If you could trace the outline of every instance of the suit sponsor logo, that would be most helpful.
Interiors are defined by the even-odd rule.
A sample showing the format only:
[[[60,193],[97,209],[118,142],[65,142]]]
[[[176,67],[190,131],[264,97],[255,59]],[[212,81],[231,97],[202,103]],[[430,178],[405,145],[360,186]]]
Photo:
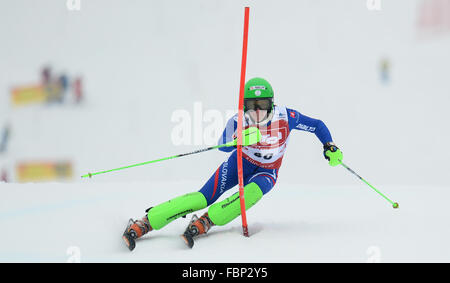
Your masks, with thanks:
[[[187,214],[194,212],[193,209],[189,209],[189,210],[184,211],[176,214],[167,218],[166,220],[169,221],[173,220],[186,215]]]
[[[296,128],[307,131],[312,132],[314,132],[316,129],[317,128],[301,124],[298,124],[296,127]]]
[[[223,165],[222,171],[222,175],[220,187],[219,190],[221,195],[224,192],[227,179],[227,175],[228,169],[227,170],[228,164],[228,162],[225,162]]]
[[[221,206],[222,208],[223,209],[235,202],[240,199],[238,194],[234,199],[232,199]]]
[[[283,137],[281,132],[278,132],[274,134],[278,134],[276,136],[272,136],[269,134],[265,135],[261,135],[261,139],[260,141],[261,143],[270,144],[275,144],[279,142]]]

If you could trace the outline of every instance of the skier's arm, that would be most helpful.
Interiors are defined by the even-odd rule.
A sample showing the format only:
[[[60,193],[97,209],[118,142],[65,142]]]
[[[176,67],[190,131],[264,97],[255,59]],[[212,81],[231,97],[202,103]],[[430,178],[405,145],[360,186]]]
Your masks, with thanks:
[[[322,142],[324,151],[323,152],[325,159],[329,160],[329,165],[334,166],[338,165],[342,163],[343,155],[339,148],[334,144],[329,130],[323,121],[306,116],[302,114],[295,110],[287,109],[289,122],[289,128],[290,130],[294,129],[306,131],[314,133],[321,142]]]
[[[298,130],[307,131],[315,134],[320,141],[321,141],[324,146],[326,143],[333,142],[331,135],[329,130],[323,121],[306,116],[302,114],[295,110],[287,109],[289,128],[290,131],[294,129]]]
[[[229,142],[233,140],[233,135],[235,132],[237,128],[237,120],[236,122],[237,113],[236,115],[229,119],[225,128],[220,138],[219,137],[218,145],[224,144]],[[234,147],[223,147],[218,149],[221,151],[226,152],[230,152],[237,148]]]

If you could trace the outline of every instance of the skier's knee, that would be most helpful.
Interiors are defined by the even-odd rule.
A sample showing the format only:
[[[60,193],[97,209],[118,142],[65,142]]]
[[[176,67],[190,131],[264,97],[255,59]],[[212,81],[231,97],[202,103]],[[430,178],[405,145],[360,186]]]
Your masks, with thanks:
[[[218,203],[211,205],[208,211],[208,214],[211,220],[214,224],[219,226],[224,225],[230,222],[240,215],[241,211],[239,197],[239,191],[230,197]],[[246,210],[250,209],[254,205],[261,199],[263,195],[262,191],[256,183],[250,183],[244,187],[244,192],[245,206]]]
[[[274,179],[270,178],[270,179],[266,177],[261,176],[254,179],[253,182],[257,184],[263,193],[264,196],[267,193],[274,187],[275,183]]]

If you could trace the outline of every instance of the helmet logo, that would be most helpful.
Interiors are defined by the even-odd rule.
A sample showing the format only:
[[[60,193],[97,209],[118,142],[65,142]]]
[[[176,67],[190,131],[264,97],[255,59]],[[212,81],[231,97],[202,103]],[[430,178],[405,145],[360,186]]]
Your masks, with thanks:
[[[252,86],[251,85],[250,90],[256,90],[254,89],[261,90],[266,90],[266,87],[264,86]]]
[[[261,95],[261,91],[260,90],[256,90],[255,93],[256,96],[260,96]]]

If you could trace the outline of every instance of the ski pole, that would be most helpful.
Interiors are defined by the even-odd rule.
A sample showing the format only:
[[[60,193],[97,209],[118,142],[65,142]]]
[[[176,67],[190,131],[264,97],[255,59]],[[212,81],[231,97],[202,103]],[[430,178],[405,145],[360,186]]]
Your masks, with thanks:
[[[235,139],[227,143],[206,148],[190,152],[167,157],[150,161],[135,164],[121,167],[113,169],[91,173],[86,174],[81,176],[82,179],[87,177],[92,178],[92,176],[111,172],[148,164],[176,158],[203,152],[219,148],[237,146],[237,139]],[[244,140],[243,141],[243,146],[251,145],[259,142],[261,138],[261,134],[259,129],[255,127],[250,127],[243,131]]]
[[[399,208],[399,204],[396,202],[394,202],[387,197],[382,193],[370,184],[364,179],[354,171],[346,165],[341,161],[341,165],[349,171],[356,176],[365,183],[369,186],[376,192],[386,200],[390,203],[391,203],[394,209],[395,209]]]

